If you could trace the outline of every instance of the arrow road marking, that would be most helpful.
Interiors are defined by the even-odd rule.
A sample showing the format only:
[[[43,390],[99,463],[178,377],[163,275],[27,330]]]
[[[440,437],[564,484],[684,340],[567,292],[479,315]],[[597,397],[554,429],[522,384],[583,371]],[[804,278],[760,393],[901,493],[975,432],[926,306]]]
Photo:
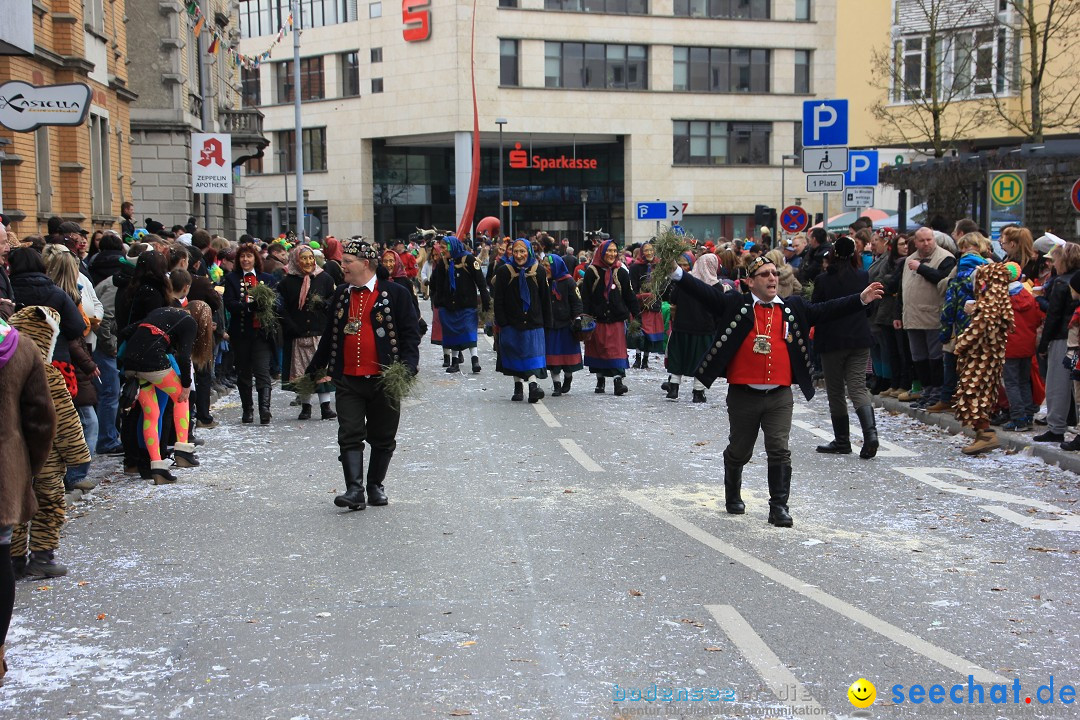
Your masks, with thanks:
[[[978,682],[1008,684],[1010,680],[918,637],[775,567],[710,534],[666,509],[659,507],[655,501],[638,492],[621,490],[619,494],[642,509],[701,543],[749,569],[803,596],[904,647],[964,676],[972,674]]]
[[[751,665],[778,699],[794,711],[795,716],[816,717],[823,717],[826,713],[805,688],[734,607],[727,605],[708,605],[704,608],[709,611],[743,656]]]
[[[1080,516],[1052,504],[1019,496],[1014,494],[977,488],[951,483],[938,479],[933,475],[952,475],[965,480],[979,481],[983,479],[964,470],[935,467],[897,467],[896,470],[918,481],[942,491],[1005,504],[1013,504],[1057,515],[1061,519],[1051,519],[1029,518],[1000,506],[978,506],[984,510],[1023,527],[1033,529],[1080,532]]]

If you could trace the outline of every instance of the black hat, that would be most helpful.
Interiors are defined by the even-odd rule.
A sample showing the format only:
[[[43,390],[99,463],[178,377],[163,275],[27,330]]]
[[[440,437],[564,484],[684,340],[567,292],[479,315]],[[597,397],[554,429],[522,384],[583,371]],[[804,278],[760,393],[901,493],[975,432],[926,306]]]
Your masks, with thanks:
[[[70,221],[66,221],[60,224],[59,230],[60,234],[65,235],[76,233],[85,233],[77,223]]]
[[[854,242],[850,237],[842,236],[833,243],[832,253],[837,257],[844,258],[849,258],[855,255],[855,246]]]
[[[148,217],[144,220],[144,225],[147,231],[152,234],[163,236],[165,232],[165,228],[163,224]]]

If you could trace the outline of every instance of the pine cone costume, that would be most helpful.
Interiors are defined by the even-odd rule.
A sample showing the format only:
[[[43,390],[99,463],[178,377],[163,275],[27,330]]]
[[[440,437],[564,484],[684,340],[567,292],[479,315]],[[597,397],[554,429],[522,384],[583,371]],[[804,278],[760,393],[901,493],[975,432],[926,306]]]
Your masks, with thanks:
[[[1001,263],[992,263],[979,268],[973,276],[975,308],[970,315],[970,323],[957,339],[954,350],[957,357],[958,378],[955,399],[955,416],[963,425],[984,430],[988,425],[1002,379],[1007,340],[1014,327],[1014,318],[1008,292],[1010,277],[1008,269]]]

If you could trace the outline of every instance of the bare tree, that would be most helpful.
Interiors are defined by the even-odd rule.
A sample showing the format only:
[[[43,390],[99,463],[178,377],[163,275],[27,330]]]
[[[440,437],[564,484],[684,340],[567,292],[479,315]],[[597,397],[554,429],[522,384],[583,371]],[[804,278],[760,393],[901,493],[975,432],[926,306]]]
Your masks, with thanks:
[[[1005,89],[995,87],[993,106],[999,116],[1010,129],[1020,132],[1031,142],[1042,142],[1047,131],[1064,129],[1075,130],[1080,124],[1080,78],[1075,69],[1076,40],[1080,35],[1080,0],[1005,0],[1018,22],[1016,42],[1023,48],[1020,65],[1013,74],[1012,92],[1008,94],[998,92]]]
[[[986,123],[986,109],[982,101],[971,100],[972,86],[969,78],[954,73],[945,50],[951,47],[957,37],[981,22],[992,23],[997,19],[985,0],[896,0],[899,5],[900,27],[890,46],[871,51],[873,85],[882,92],[870,109],[879,126],[873,141],[883,145],[901,143],[914,150],[936,157],[942,157],[961,140],[968,138],[975,128]]]

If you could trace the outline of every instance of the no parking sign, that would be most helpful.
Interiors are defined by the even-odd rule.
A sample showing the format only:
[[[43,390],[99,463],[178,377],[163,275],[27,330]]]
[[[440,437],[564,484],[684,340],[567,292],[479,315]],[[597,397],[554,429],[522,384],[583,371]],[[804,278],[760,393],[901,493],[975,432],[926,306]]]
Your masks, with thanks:
[[[800,206],[788,206],[782,211],[780,221],[781,226],[787,233],[796,233],[805,230],[809,223],[809,214]]]
[[[1078,179],[1072,187],[1070,194],[1070,199],[1073,207],[1076,212],[1080,212],[1080,179]]]

